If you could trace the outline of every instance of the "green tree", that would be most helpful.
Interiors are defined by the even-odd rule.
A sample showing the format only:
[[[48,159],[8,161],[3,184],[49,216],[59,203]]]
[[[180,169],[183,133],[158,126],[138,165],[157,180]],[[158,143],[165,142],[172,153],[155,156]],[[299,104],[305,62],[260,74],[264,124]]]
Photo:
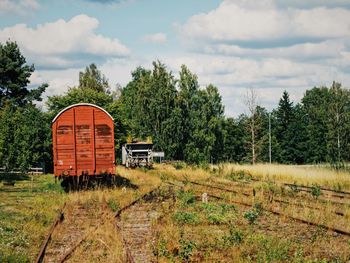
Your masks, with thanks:
[[[92,103],[104,108],[108,106],[113,101],[113,97],[111,95],[91,89],[84,89],[73,87],[74,88],[69,88],[67,92],[63,95],[59,95],[49,96],[47,102],[48,110],[53,118],[58,112],[67,107],[73,104],[80,103]]]
[[[307,125],[306,129],[307,135],[306,158],[306,162],[313,163],[326,162],[328,154],[327,150],[328,132],[328,116],[329,106],[331,103],[331,99],[329,95],[329,91],[327,87],[317,87],[306,91],[304,96],[301,101],[305,114],[304,118],[306,119]]]
[[[7,41],[5,45],[0,43],[0,109],[4,104],[6,100],[8,100],[15,105],[22,106],[29,102],[36,101],[41,101],[41,96],[47,87],[47,84],[43,84],[37,88],[30,89],[27,87],[30,82],[29,78],[35,70],[34,65],[27,65],[25,57],[22,55],[16,42]]]
[[[130,134],[135,138],[143,139],[152,136],[155,149],[161,150],[166,152],[168,158],[174,158],[177,151],[174,142],[175,138],[172,129],[176,129],[177,117],[176,112],[174,112],[176,95],[176,82],[171,72],[168,71],[165,65],[158,61],[153,63],[153,70],[149,70],[139,67],[132,74],[132,79],[122,91],[121,98],[121,103],[123,115],[123,119],[128,127],[130,127]]]
[[[79,88],[84,90],[87,89],[91,89],[98,92],[110,93],[110,89],[108,81],[106,77],[101,72],[94,63],[93,63],[86,67],[84,72],[79,72]]]
[[[329,110],[328,135],[328,141],[327,146],[329,158],[330,162],[341,162],[349,158],[349,153],[348,146],[350,137],[349,135],[350,129],[349,125],[350,121],[350,94],[349,90],[342,88],[340,83],[333,82],[333,83],[329,90],[330,100],[331,102],[328,108]]]
[[[245,154],[244,143],[244,138],[246,132],[242,123],[242,115],[236,119],[232,118],[225,118],[223,127],[224,135],[224,149],[222,153],[221,160],[228,162],[241,162]]]
[[[46,114],[42,112],[33,105],[29,104],[22,107],[17,107],[10,103],[6,103],[0,113],[0,166],[5,167],[5,171],[10,171],[16,168],[25,171],[30,167],[36,165],[40,165],[43,163],[50,163],[51,142],[50,137],[51,130],[49,121]]]
[[[295,119],[294,108],[293,103],[290,101],[288,92],[284,91],[280,100],[278,107],[276,111],[276,137],[279,143],[281,148],[280,157],[280,162],[285,163],[294,163],[296,155],[295,154],[295,143],[294,138],[295,140],[296,130],[293,128],[297,128],[293,124]]]

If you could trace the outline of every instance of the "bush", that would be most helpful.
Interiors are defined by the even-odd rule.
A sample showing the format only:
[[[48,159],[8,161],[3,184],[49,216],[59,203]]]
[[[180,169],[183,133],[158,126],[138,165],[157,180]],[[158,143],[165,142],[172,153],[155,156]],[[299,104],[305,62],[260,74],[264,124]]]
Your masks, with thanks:
[[[173,220],[178,224],[193,224],[191,225],[199,224],[200,222],[200,220],[198,214],[194,212],[187,212],[177,211],[173,216]]]
[[[254,224],[257,219],[259,215],[259,213],[257,211],[253,210],[248,210],[250,211],[246,211],[244,214],[244,218],[248,220],[249,224]]]
[[[207,204],[202,204],[201,207],[206,213],[206,220],[207,220],[209,224],[214,224],[216,225],[221,224],[225,224],[230,223],[235,215],[234,214],[236,210],[235,206],[234,205],[222,204],[213,204],[209,203]]]
[[[194,203],[195,202],[195,198],[194,194],[190,191],[187,191],[179,190],[176,195],[179,200],[181,206],[183,206],[183,207]]]
[[[181,239],[179,241],[180,245],[179,254],[179,258],[186,262],[188,262],[189,261],[191,256],[193,255],[193,251],[196,246],[196,244],[194,241],[182,239],[184,238],[182,236]]]
[[[227,176],[227,178],[233,181],[244,180],[242,179],[250,180],[252,179],[252,175],[247,171],[241,170],[236,170],[238,171],[231,170],[231,171]]]
[[[314,198],[318,198],[321,194],[321,189],[319,185],[315,184],[313,186],[312,184],[311,190],[311,194]]]
[[[186,163],[182,162],[177,162],[173,164],[172,163],[173,167],[177,170],[180,170],[184,168],[186,168]]]
[[[119,211],[120,207],[119,203],[114,199],[109,199],[108,201],[108,205],[111,209],[114,213],[115,212]]]
[[[233,245],[238,245],[242,243],[243,241],[243,236],[242,232],[239,231],[234,228],[230,228],[230,230],[229,235],[226,235],[222,238],[224,246]]]

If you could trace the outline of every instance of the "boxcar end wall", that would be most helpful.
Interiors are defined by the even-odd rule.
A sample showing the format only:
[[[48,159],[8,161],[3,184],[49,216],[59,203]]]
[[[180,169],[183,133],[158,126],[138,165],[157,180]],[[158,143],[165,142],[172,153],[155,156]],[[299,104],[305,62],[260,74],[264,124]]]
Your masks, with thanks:
[[[68,107],[61,111],[54,119],[52,123],[53,143],[54,171],[55,176],[73,176],[88,175],[111,174],[115,174],[115,159],[114,136],[114,120],[107,111],[93,104],[80,103]]]

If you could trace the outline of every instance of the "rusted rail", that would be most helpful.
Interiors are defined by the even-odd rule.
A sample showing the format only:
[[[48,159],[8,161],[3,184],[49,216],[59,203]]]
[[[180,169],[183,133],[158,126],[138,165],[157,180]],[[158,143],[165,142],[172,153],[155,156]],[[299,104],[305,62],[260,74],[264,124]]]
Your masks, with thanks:
[[[46,248],[51,238],[53,232],[57,225],[64,220],[64,212],[63,212],[66,205],[66,203],[64,203],[64,204],[58,215],[56,219],[53,223],[45,239],[42,244],[38,255],[35,261],[35,263],[41,263],[44,257]]]
[[[127,205],[118,210],[115,214],[116,219],[117,218],[120,217],[121,213],[132,206],[139,202],[143,200],[147,197],[149,196],[160,189],[160,186],[159,186],[155,188],[142,195],[142,196],[136,199]]]
[[[154,193],[160,189],[161,185],[159,185],[159,186],[144,194],[140,197],[135,200],[129,204],[118,210],[115,214],[115,218],[120,218],[121,214],[128,209],[149,197],[151,197]],[[121,235],[122,241],[124,245],[125,252],[127,260],[128,263],[134,263],[136,262],[132,254],[127,241],[124,237],[125,236]],[[117,230],[121,233],[122,232],[122,228],[120,226],[117,222],[115,222],[115,226]]]
[[[327,230],[329,230],[343,235],[350,236],[350,232],[337,228],[313,222],[300,218],[286,214],[283,213],[275,210],[264,207],[262,209],[268,212],[288,218],[296,221],[302,223],[314,226],[317,226]],[[206,184],[202,184],[197,182],[187,180],[186,182],[196,185],[202,186],[213,189],[221,190],[234,193],[238,193],[239,192],[233,190],[224,188],[222,187],[214,186]],[[250,207],[254,204],[250,204],[245,202],[233,200],[228,200],[230,202],[245,206],[250,206]],[[228,199],[226,198],[211,194],[209,194],[209,196],[217,198],[217,199],[226,200]],[[183,183],[185,182],[180,180],[179,180],[175,180]]]
[[[92,231],[87,234],[82,238],[73,246],[68,250],[58,262],[61,263],[65,262],[80,245],[82,242],[86,240],[88,236],[98,228],[98,226],[96,226]]]

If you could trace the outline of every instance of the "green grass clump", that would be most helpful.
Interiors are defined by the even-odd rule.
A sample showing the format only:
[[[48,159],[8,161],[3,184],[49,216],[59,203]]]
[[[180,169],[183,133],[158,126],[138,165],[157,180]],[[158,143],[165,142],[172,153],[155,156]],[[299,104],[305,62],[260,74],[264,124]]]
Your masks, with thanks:
[[[120,210],[120,206],[117,200],[116,200],[112,198],[110,198],[107,203],[109,207],[110,207],[113,212],[116,212]]]
[[[194,203],[195,201],[195,197],[193,193],[194,192],[188,191],[179,190],[178,192],[177,190],[176,196],[181,207],[185,207]]]
[[[257,211],[253,210],[248,210],[250,211],[246,211],[243,216],[244,216],[245,220],[246,218],[249,223],[250,224],[254,224],[257,219],[258,219],[259,213]]]
[[[241,244],[243,242],[244,238],[243,233],[239,230],[232,227],[231,227],[228,235],[224,235],[222,238],[222,243],[224,247],[237,246]]]
[[[199,224],[201,221],[197,213],[195,212],[188,212],[178,211],[176,212],[175,212],[172,218],[176,223],[181,225],[185,224],[189,224],[194,225]]]
[[[235,219],[236,211],[236,209],[234,205],[227,204],[223,203],[219,204],[215,203],[208,203],[206,204],[202,204],[200,205],[198,210],[204,214],[205,218],[209,224],[219,225],[222,224],[227,224],[231,222]]]
[[[311,194],[314,198],[318,198],[321,194],[321,187],[317,184],[313,184],[311,188]]]
[[[247,241],[251,246],[250,260],[258,262],[284,262],[288,261],[291,248],[291,243],[278,238],[269,236],[261,235],[254,235],[249,237]]]

